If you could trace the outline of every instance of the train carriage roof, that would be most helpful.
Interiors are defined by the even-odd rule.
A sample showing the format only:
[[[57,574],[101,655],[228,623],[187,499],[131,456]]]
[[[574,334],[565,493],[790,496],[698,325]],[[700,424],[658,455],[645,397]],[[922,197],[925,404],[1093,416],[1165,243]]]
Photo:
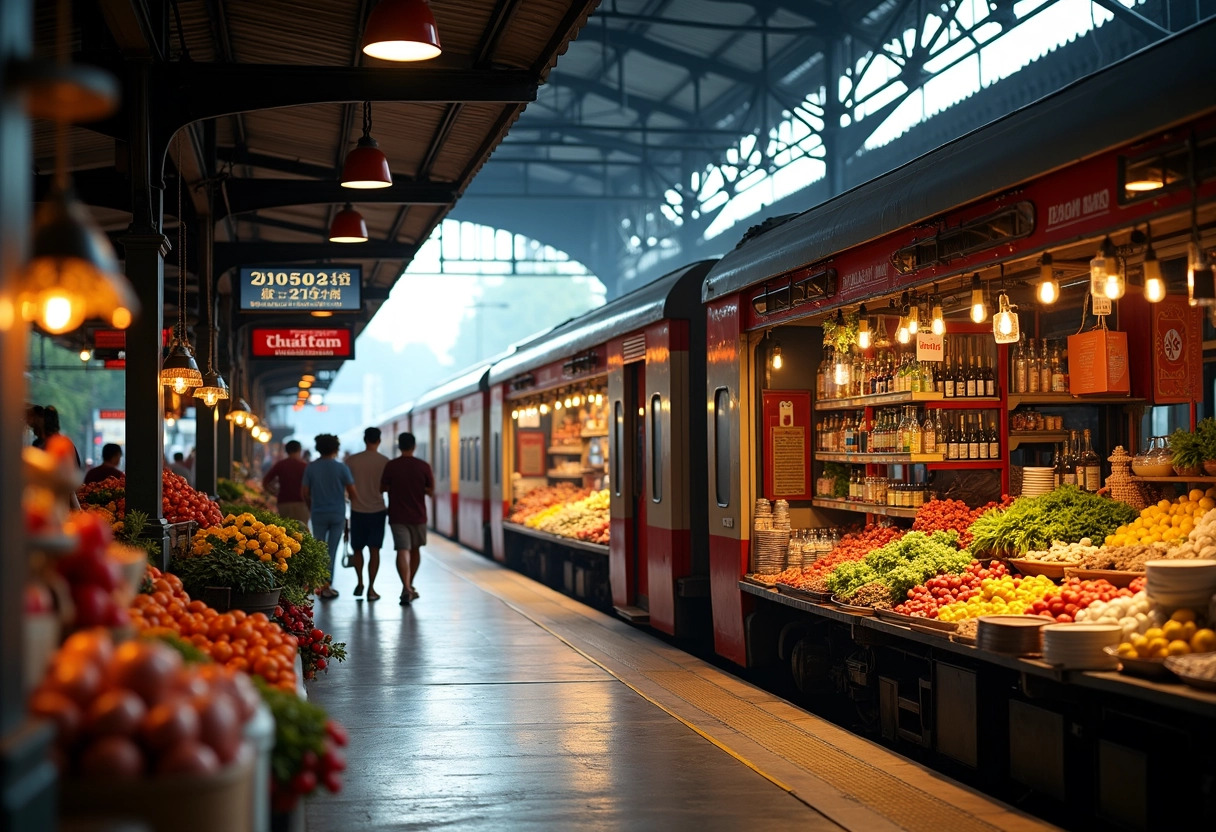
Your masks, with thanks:
[[[703,260],[684,266],[581,316],[556,327],[493,365],[489,377],[490,384],[496,384],[522,373],[575,355],[605,342],[610,338],[625,334],[679,313],[680,289],[692,285],[699,287],[714,260]]]
[[[486,361],[451,378],[425,393],[411,407],[412,412],[422,412],[473,393],[487,390],[486,378],[491,362]]]
[[[1126,144],[1216,108],[1216,20],[1208,20],[1154,44],[1098,72],[807,211],[743,243],[720,260],[704,281],[702,300],[709,301],[819,261],[890,232],[921,222],[1115,146]]]

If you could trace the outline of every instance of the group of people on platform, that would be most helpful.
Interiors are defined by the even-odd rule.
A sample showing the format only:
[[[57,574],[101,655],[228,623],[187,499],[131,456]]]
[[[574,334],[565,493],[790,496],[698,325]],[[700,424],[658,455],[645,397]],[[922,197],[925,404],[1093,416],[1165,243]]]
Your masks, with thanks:
[[[379,428],[369,427],[364,432],[365,449],[339,461],[340,444],[337,436],[325,433],[315,437],[316,460],[306,462],[300,441],[292,440],[285,444],[286,457],[273,464],[262,478],[267,491],[276,494],[279,514],[311,525],[312,534],[328,544],[331,576],[337,567],[337,553],[344,536],[348,533],[346,503],[350,502],[349,539],[352,551],[351,563],[357,575],[356,597],[364,596],[364,548],[368,551],[366,597],[370,602],[381,598],[375,587],[387,523],[396,553],[396,567],[402,583],[401,605],[407,605],[420,596],[412,584],[420,563],[420,547],[426,543],[427,512],[425,498],[434,494],[434,481],[430,464],[415,457],[416,439],[411,433],[401,433],[396,440],[401,455],[391,460],[379,451],[382,436]],[[318,598],[335,599],[340,593],[329,584],[318,589]]]

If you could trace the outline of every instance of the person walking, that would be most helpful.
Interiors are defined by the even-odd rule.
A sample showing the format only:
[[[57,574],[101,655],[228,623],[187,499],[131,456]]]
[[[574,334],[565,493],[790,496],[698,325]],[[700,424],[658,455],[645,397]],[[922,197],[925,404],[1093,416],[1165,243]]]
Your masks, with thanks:
[[[287,442],[284,449],[288,455],[274,464],[263,478],[263,484],[268,492],[276,495],[276,510],[281,516],[295,520],[307,526],[310,519],[310,510],[301,493],[301,486],[304,473],[309,464],[302,459],[302,447],[299,441],[294,439]]]
[[[186,462],[184,454],[180,451],[173,454],[173,461],[169,466],[171,471],[181,476],[193,487],[193,471]]]
[[[434,481],[431,466],[426,462],[415,457],[416,439],[412,433],[404,432],[398,436],[398,446],[402,455],[386,463],[379,488],[388,494],[388,517],[396,554],[396,565],[403,587],[399,604],[407,605],[420,596],[412,585],[420,564],[420,548],[426,543],[427,514],[425,497],[434,495]]]
[[[336,458],[340,447],[338,437],[331,434],[322,434],[315,437],[315,448],[320,457],[307,465],[301,483],[301,494],[311,511],[313,536],[326,542],[329,554],[329,567],[331,580],[317,590],[318,597],[325,599],[337,598],[339,594],[331,584],[336,565],[336,558],[345,527],[346,515],[345,501],[348,496],[353,501],[358,499],[351,471],[347,466]]]
[[[108,443],[103,446],[102,453],[102,464],[88,470],[84,479],[84,484],[99,482],[112,477],[123,477],[124,473],[118,466],[122,456],[122,448],[118,444]]]
[[[381,429],[369,426],[364,432],[365,450],[349,456],[346,462],[352,473],[358,497],[352,500],[350,520],[350,540],[353,551],[352,562],[357,575],[357,585],[354,591],[355,598],[363,595],[363,548],[368,550],[367,601],[376,601],[380,596],[373,587],[380,566],[380,551],[383,545],[387,511],[381,487],[382,474],[389,459],[378,451],[381,441]]]

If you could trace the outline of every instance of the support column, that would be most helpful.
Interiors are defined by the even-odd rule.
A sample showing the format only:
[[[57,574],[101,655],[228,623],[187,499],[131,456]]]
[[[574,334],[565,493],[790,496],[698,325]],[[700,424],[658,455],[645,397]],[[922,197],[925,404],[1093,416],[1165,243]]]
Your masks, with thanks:
[[[127,333],[126,368],[126,510],[138,510],[149,515],[149,538],[162,540],[162,551],[168,551],[167,536],[162,510],[162,472],[164,461],[163,388],[159,380],[163,349],[164,259],[171,247],[163,232],[163,178],[164,148],[155,145],[149,100],[151,62],[133,64],[124,89],[124,103],[129,116],[129,164],[132,192],[132,221],[128,233],[119,239],[124,251],[126,274],[138,297],[141,309]]]
[[[215,495],[217,491],[216,437],[217,431],[216,417],[221,407],[207,408],[200,399],[195,399],[196,437],[195,488],[209,495]],[[200,282],[207,281],[213,288],[212,265],[214,221],[209,212],[200,218],[197,242],[199,255],[198,278]],[[209,365],[218,366],[217,357],[212,355],[212,342],[211,333],[200,328],[197,340],[197,360],[204,373]],[[215,321],[215,304],[210,292],[199,291],[199,320],[202,327],[208,319]]]
[[[48,724],[34,721],[28,715],[23,687],[24,590],[27,578],[29,556],[25,544],[21,496],[23,492],[22,439],[26,432],[24,416],[28,328],[17,315],[13,302],[28,254],[31,164],[30,128],[14,73],[17,63],[30,55],[33,5],[27,0],[0,3],[0,390],[5,391],[0,397],[0,527],[4,533],[4,544],[0,549],[0,661],[5,669],[0,674],[0,830],[35,830],[56,828],[55,788],[56,772],[47,755],[53,732]]]

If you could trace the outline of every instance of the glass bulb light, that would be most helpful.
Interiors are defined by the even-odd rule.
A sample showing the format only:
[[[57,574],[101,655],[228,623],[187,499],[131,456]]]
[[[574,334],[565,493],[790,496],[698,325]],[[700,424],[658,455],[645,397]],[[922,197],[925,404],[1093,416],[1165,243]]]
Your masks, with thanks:
[[[1051,253],[1044,253],[1040,262],[1040,279],[1037,290],[1037,296],[1040,303],[1047,305],[1053,304],[1059,298],[1060,292],[1059,284],[1055,277]]]
[[[999,344],[1013,343],[1020,339],[1020,324],[1017,313],[1017,307],[1010,304],[1007,294],[1001,292],[998,301],[998,311],[993,318],[993,332],[995,340]]]
[[[916,335],[919,328],[919,310],[918,306],[914,304],[909,308],[909,312],[907,320],[909,333],[912,335]]]
[[[554,401],[553,408],[556,411],[563,409],[563,401],[559,399]]]
[[[91,351],[86,348],[81,350],[79,354],[79,357],[82,362],[87,362],[91,360],[92,355]]]
[[[513,421],[518,420],[519,416],[519,412],[517,408],[511,411],[511,417]]]
[[[844,386],[850,384],[850,368],[849,364],[842,361],[837,363],[834,370],[834,383],[838,386]]]
[[[901,316],[896,335],[897,341],[902,344],[906,344],[910,342],[911,336],[908,320],[907,318]]]
[[[218,391],[209,389],[203,393],[202,400],[206,407],[215,407],[219,400]]]
[[[1122,276],[1117,274],[1107,274],[1104,284],[1104,292],[1106,297],[1112,300],[1118,300],[1125,294],[1125,282]]]
[[[549,406],[543,402],[539,407],[539,411],[541,415],[547,415],[549,411]]]
[[[178,394],[181,395],[187,392],[190,388],[186,379],[179,377],[174,379],[172,386],[173,391]]]
[[[940,300],[935,299],[931,308],[931,332],[935,335],[943,335],[945,331],[945,326],[943,312]]]
[[[863,318],[859,320],[858,327],[857,344],[860,349],[867,350],[871,347],[871,334],[869,330],[869,323],[868,319]]]
[[[784,364],[782,350],[780,344],[777,342],[773,348],[771,359],[771,364],[772,368],[778,370],[782,369]]]
[[[1161,275],[1160,265],[1153,250],[1150,245],[1145,255],[1143,266],[1145,278],[1145,295],[1147,302],[1156,303],[1164,299],[1166,295],[1166,287]]]
[[[972,290],[971,307],[970,316],[974,323],[982,323],[986,320],[988,312],[984,301],[982,288],[981,290]]]

